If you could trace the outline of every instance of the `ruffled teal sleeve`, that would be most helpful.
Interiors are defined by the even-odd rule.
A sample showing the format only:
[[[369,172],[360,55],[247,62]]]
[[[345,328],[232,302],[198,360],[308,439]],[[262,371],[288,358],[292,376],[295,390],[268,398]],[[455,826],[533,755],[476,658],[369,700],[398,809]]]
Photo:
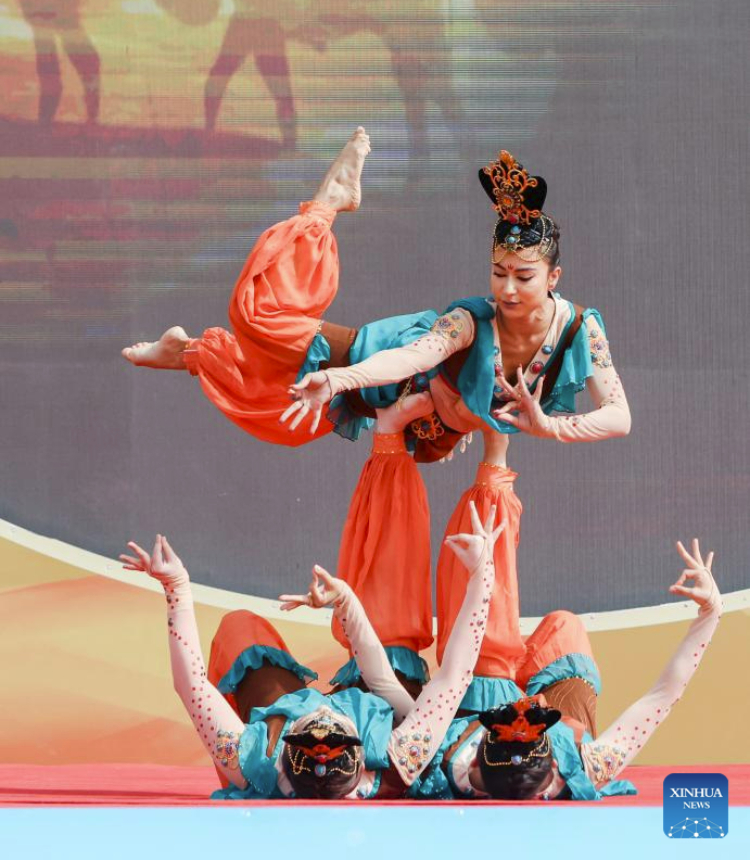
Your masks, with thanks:
[[[596,309],[588,308],[582,313],[583,322],[576,333],[570,346],[564,353],[560,370],[555,386],[542,404],[543,411],[548,414],[554,411],[572,414],[575,413],[575,396],[585,388],[587,379],[593,376],[594,370],[588,329],[586,323],[592,316],[606,338],[606,333],[602,317]]]
[[[402,673],[407,679],[416,681],[422,684],[426,684],[428,677],[428,670],[427,663],[412,649],[402,646],[384,646],[386,656],[392,669]],[[359,682],[361,674],[355,658],[352,658],[340,667],[335,676],[329,682],[332,687],[340,686],[345,687],[353,686]]]
[[[574,678],[579,678],[590,684],[598,696],[601,691],[601,677],[597,666],[590,656],[578,653],[573,653],[564,655],[546,666],[530,678],[526,686],[526,694],[530,696],[541,692],[546,688],[563,680]]]
[[[317,679],[317,673],[299,663],[287,652],[271,646],[253,645],[243,651],[235,660],[229,670],[220,680],[216,686],[219,691],[224,694],[235,692],[239,684],[243,679],[247,671],[256,670],[265,663],[292,671],[304,684]]]

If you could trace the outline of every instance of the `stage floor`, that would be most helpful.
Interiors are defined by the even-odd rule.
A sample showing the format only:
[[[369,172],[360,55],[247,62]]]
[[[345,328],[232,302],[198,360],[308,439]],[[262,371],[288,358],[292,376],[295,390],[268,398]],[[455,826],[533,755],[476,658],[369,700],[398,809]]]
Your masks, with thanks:
[[[0,807],[81,806],[201,806],[222,807],[239,803],[211,802],[208,796],[219,785],[213,768],[122,764],[52,765],[0,765]],[[750,765],[705,765],[686,767],[638,766],[627,768],[622,777],[632,780],[640,792],[636,796],[608,798],[600,802],[586,804],[561,802],[561,806],[630,807],[662,807],[662,782],[669,773],[722,773],[729,779],[729,803],[733,806],[750,806]],[[248,807],[301,806],[363,806],[360,802],[248,801],[239,804]],[[418,807],[427,805],[444,806],[467,806],[462,802],[455,801],[416,802],[412,801],[394,802],[367,803],[383,807],[403,806]],[[492,802],[474,803],[470,806],[505,806],[524,807],[550,804]]]

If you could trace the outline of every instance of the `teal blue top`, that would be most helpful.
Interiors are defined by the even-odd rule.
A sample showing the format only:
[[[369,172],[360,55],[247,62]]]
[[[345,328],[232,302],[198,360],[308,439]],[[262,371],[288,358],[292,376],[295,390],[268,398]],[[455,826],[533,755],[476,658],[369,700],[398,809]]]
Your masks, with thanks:
[[[475,323],[475,337],[457,381],[460,394],[467,407],[492,428],[507,434],[519,432],[517,428],[496,419],[490,414],[495,383],[493,318],[496,310],[487,297],[470,297],[453,302],[445,312],[461,307],[471,313]],[[355,364],[381,351],[411,344],[428,332],[439,315],[434,309],[382,319],[366,325],[359,331],[350,350],[350,362]],[[585,324],[580,327],[564,354],[555,387],[540,404],[546,415],[554,412],[575,413],[575,395],[585,388],[586,380],[594,374],[588,336]],[[335,433],[355,441],[364,429],[369,429],[374,423],[373,419],[358,416],[351,412],[343,396],[337,395],[331,402],[327,418],[335,424]],[[324,336],[318,333],[312,342],[297,378],[317,370],[322,362],[330,360],[330,347]],[[372,408],[385,408],[398,400],[398,383],[362,389],[362,397]],[[540,376],[558,355],[575,315],[572,303],[568,302],[571,317],[561,333],[557,346],[547,358]],[[440,370],[440,365],[417,377],[415,390],[426,390],[430,381]],[[592,315],[606,337],[603,321],[597,309],[589,308],[583,312],[584,323]],[[536,379],[531,387],[532,392],[536,386]]]
[[[475,297],[455,301],[446,311],[461,308],[471,313],[475,323],[475,337],[457,381],[459,391],[466,406],[489,426],[501,432],[509,434],[519,432],[517,428],[496,419],[490,414],[495,383],[494,358],[494,336],[492,321],[496,311],[488,298]],[[554,388],[540,404],[546,415],[555,412],[575,413],[575,395],[585,388],[586,380],[593,375],[593,364],[585,322],[591,315],[595,318],[605,336],[606,332],[599,312],[591,308],[583,311],[583,322],[563,356],[561,368]],[[534,392],[539,379],[556,358],[563,347],[567,333],[575,318],[575,311],[572,303],[568,302],[570,315],[553,352],[548,356],[537,378],[529,387]]]
[[[327,696],[314,689],[307,688],[285,695],[269,707],[253,709],[239,743],[239,761],[240,769],[248,784],[244,790],[233,786],[213,792],[212,799],[270,799],[284,797],[278,788],[276,763],[284,745],[281,739],[294,721],[324,706],[345,715],[354,722],[363,745],[366,769],[375,771],[389,768],[387,748],[393,728],[393,709],[382,697],[356,689],[348,689]],[[267,755],[269,738],[265,718],[281,715],[287,719],[271,756]]]

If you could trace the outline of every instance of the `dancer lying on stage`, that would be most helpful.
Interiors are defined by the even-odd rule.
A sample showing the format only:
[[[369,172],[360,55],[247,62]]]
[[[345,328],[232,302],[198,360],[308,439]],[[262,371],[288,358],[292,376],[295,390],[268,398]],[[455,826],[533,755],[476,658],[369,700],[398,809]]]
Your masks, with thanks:
[[[608,795],[636,793],[631,783],[616,778],[640,751],[677,702],[699,664],[717,626],[722,608],[721,596],[711,573],[713,553],[704,562],[696,539],[689,554],[680,542],[676,548],[687,566],[669,592],[694,600],[699,605],[698,616],[651,690],[622,713],[605,732],[597,736],[595,720],[600,678],[585,629],[578,616],[562,611],[548,614],[525,643],[525,655],[515,664],[515,680],[526,696],[518,700],[455,720],[429,772],[424,778],[431,793],[442,779],[435,773],[438,767],[455,797],[492,797],[500,799],[561,799],[592,800]],[[490,610],[490,619],[497,609],[494,600]]]
[[[558,226],[542,210],[547,183],[528,174],[507,151],[480,172],[480,178],[499,216],[494,233],[490,282],[492,297],[457,300],[442,317],[432,310],[377,321],[357,331],[322,320],[337,291],[339,267],[336,242],[330,228],[338,212],[356,209],[361,201],[360,175],[371,144],[363,128],[357,130],[334,163],[313,200],[300,206],[300,214],[266,231],[258,240],[238,280],[228,309],[233,333],[214,327],[192,340],[181,327],[172,327],[156,343],[139,343],[122,351],[132,364],[164,369],[186,369],[198,376],[205,394],[227,417],[260,440],[296,446],[333,430],[353,439],[374,419],[374,410],[394,403],[405,392],[431,390],[435,412],[412,426],[410,445],[419,461],[442,460],[464,435],[480,427],[506,434],[519,431],[567,442],[592,441],[628,434],[631,422],[627,401],[611,359],[603,323],[597,311],[575,306],[555,293],[561,273]],[[551,417],[551,411],[574,413],[576,393],[588,387],[597,409],[575,417]],[[326,419],[321,412],[330,400]]]
[[[295,661],[271,623],[247,611],[225,615],[213,644],[208,675],[204,669],[187,572],[165,538],[158,536],[151,557],[135,543],[129,544],[136,556],[121,556],[128,569],[144,571],[164,584],[167,601],[170,651],[175,687],[221,776],[233,786],[222,794],[227,797],[278,797],[357,798],[402,796],[425,768],[439,746],[469,684],[487,619],[487,610],[494,579],[493,547],[503,528],[484,527],[473,510],[473,533],[449,537],[449,545],[470,571],[466,597],[437,675],[425,684],[415,701],[397,681],[381,644],[351,587],[316,567],[308,595],[282,596],[286,607],[334,605],[334,615],[367,683],[392,701],[359,689],[338,689],[327,696],[304,686],[313,673]],[[424,611],[401,603],[399,589],[413,588],[406,578],[416,572],[404,560],[399,581],[381,581],[380,603],[388,617],[384,622],[396,630],[390,641],[408,644],[415,629],[424,631]],[[375,459],[390,458],[387,441],[376,435]],[[403,628],[399,637],[394,606],[402,606]],[[494,509],[486,521],[495,521]],[[429,601],[429,565],[426,584]],[[403,454],[415,470],[413,459]]]

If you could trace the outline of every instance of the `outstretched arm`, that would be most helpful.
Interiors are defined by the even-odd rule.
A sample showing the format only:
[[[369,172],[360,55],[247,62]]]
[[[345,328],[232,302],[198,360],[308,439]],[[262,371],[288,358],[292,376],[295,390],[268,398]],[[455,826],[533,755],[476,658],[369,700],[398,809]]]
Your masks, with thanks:
[[[704,564],[698,542],[694,539],[690,555],[679,541],[676,548],[687,566],[675,584],[670,587],[671,593],[690,598],[699,605],[698,616],[691,624],[685,637],[651,690],[627,709],[595,742],[581,746],[582,757],[593,782],[602,784],[616,777],[619,772],[631,762],[678,701],[697,668],[710,642],[719,620],[722,608],[721,596],[711,573],[713,553],[709,554]],[[695,582],[691,587],[684,584],[689,578]]]
[[[174,686],[203,744],[217,767],[228,780],[241,789],[248,785],[239,768],[238,753],[240,738],[245,729],[244,724],[225,699],[207,679],[195,617],[188,573],[164,536],[158,535],[151,556],[133,541],[127,544],[136,556],[120,555],[126,570],[144,571],[161,583],[165,592],[167,606],[169,647]]]
[[[553,438],[563,442],[591,442],[628,435],[631,428],[631,416],[623,386],[612,361],[607,340],[598,322],[592,315],[586,321],[588,344],[592,358],[593,374],[587,381],[587,388],[596,408],[592,411],[574,416],[546,416],[540,405],[543,377],[539,378],[534,393],[530,393],[519,367],[517,386],[513,387],[505,379],[501,380],[503,387],[513,400],[494,413],[495,417],[532,435],[544,438]]]
[[[489,609],[489,602],[495,576],[493,553],[494,544],[505,526],[505,522],[493,531],[496,508],[492,506],[486,523],[482,525],[472,501],[470,508],[474,534],[449,536],[446,541],[471,573],[465,597],[447,643],[441,666],[435,676],[425,687],[402,723],[392,733],[388,748],[391,761],[406,785],[411,785],[428,765],[442,742],[469,685],[485,633]]]
[[[281,417],[282,424],[290,420],[289,429],[294,430],[310,415],[312,420],[309,432],[314,433],[317,429],[324,405],[340,392],[396,383],[422,372],[432,369],[453,354],[471,344],[474,336],[474,323],[470,313],[461,309],[457,309],[438,318],[429,333],[411,344],[393,349],[381,351],[359,363],[345,368],[335,368],[308,374],[288,390],[294,401]]]
[[[387,701],[394,710],[395,722],[400,723],[414,705],[414,701],[398,680],[390,664],[385,651],[358,598],[349,585],[343,580],[335,578],[317,564],[313,569],[313,577],[308,595],[281,595],[279,599],[283,601],[281,609],[289,611],[303,605],[319,608],[331,604],[352,649],[353,655],[365,682],[370,690]]]

